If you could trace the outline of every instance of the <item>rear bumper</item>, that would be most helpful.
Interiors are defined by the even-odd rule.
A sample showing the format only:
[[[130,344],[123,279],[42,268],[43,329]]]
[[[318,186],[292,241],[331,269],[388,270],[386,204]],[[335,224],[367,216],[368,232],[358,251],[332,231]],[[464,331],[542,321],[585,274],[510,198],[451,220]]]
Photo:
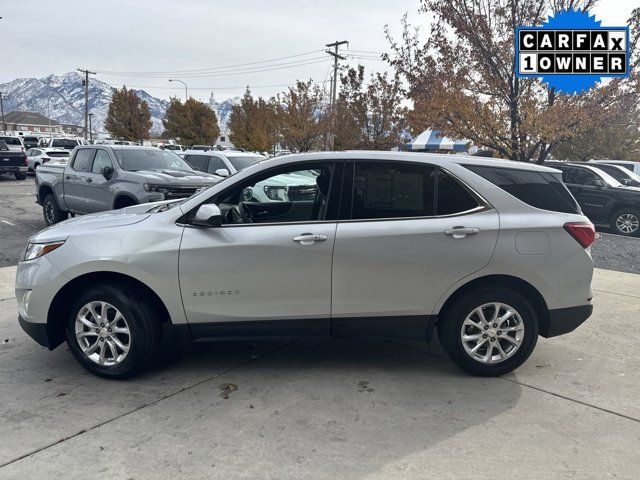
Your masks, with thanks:
[[[593,311],[593,304],[589,304],[580,306],[558,309],[549,310],[549,314],[547,318],[540,318],[540,334],[544,337],[552,337],[568,333],[574,330],[590,317]]]
[[[0,165],[0,173],[27,173],[29,167],[25,166],[4,166]]]
[[[21,327],[26,333],[38,343],[44,347],[51,348],[46,323],[34,323],[26,321],[22,316],[18,316],[18,320]]]

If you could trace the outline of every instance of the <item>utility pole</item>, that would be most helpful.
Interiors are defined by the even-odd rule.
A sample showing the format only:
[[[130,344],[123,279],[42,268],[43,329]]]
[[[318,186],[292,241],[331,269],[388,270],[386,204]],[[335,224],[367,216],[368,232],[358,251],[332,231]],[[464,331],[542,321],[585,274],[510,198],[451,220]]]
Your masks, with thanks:
[[[139,130],[140,138],[140,146],[144,145],[143,144],[143,124],[142,126],[143,121],[144,113],[140,112],[139,115],[139,124],[140,132]]]
[[[337,91],[338,69],[338,60],[345,60],[346,58],[338,54],[340,45],[348,44],[348,41],[336,41],[325,46],[330,48],[333,47],[335,51],[326,50],[326,53],[332,56],[334,60],[334,69],[332,81],[330,111],[330,130],[325,138],[325,149],[328,150],[333,149],[333,141],[334,111]]]
[[[87,70],[89,69],[82,69],[78,68],[77,71],[85,74],[85,78],[83,82],[85,89],[85,97],[84,120],[84,139],[87,140],[88,126],[88,102],[89,80],[89,75],[91,74],[95,75],[97,73]]]
[[[0,90],[0,113],[2,117],[3,123],[3,132],[7,133],[6,132],[7,128],[6,126],[6,122],[4,117],[3,98],[3,94]]]
[[[92,118],[94,114],[95,113],[90,113],[88,114],[89,120],[89,140],[91,144],[93,144],[92,131]]]

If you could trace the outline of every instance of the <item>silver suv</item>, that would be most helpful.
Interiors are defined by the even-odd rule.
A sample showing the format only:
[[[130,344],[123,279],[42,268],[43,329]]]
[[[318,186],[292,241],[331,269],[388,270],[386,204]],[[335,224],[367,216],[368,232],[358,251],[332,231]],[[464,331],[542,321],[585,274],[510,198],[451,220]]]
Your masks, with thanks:
[[[572,331],[591,315],[593,263],[588,249],[596,234],[555,169],[535,165],[473,157],[385,152],[338,152],[284,156],[258,163],[185,200],[148,204],[66,220],[32,236],[17,269],[16,289],[20,324],[37,342],[52,349],[66,340],[75,358],[89,371],[107,377],[128,377],[152,362],[166,325],[178,333],[171,338],[219,340],[244,338],[373,337],[430,340],[434,330],[452,360],[471,374],[497,376],[519,367],[531,353],[539,336],[550,337]],[[316,179],[312,194],[259,202],[246,192],[280,175],[301,175]]]

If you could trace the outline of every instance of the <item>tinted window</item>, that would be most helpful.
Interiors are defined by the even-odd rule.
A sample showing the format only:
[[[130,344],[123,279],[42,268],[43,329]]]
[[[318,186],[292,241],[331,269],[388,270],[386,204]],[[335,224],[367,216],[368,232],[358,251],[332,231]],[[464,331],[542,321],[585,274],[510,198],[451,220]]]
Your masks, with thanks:
[[[227,157],[233,166],[237,171],[241,171],[264,159],[261,156],[251,155],[249,156],[233,156]],[[225,166],[221,168],[226,168]]]
[[[208,172],[211,173],[215,173],[216,170],[221,169],[227,169],[227,167],[223,160],[218,157],[214,156],[210,156],[210,160]]]
[[[95,151],[94,149],[90,149],[82,149],[77,151],[73,164],[73,169],[77,171],[86,172],[90,171],[91,160]]]
[[[545,210],[567,213],[579,213],[580,209],[574,198],[562,182],[559,174],[544,172],[485,166],[467,165],[466,168],[481,176],[528,205]]]
[[[437,200],[436,211],[437,215],[448,215],[467,211],[480,206],[471,195],[459,182],[449,175],[441,170],[438,170],[437,187]]]
[[[435,169],[431,166],[394,163],[364,163],[356,163],[354,178],[352,215],[352,219],[369,219],[429,216],[434,216],[434,185]]]
[[[94,160],[92,168],[92,172],[101,174],[104,167],[107,166],[112,166],[111,161],[107,152],[103,150],[97,150]]]
[[[598,164],[596,168],[602,170],[610,175],[616,179],[616,180],[621,181],[629,177],[624,171],[614,166]]]
[[[2,137],[2,139],[7,145],[18,146],[22,146],[22,144],[19,138],[15,137]]]
[[[47,153],[48,156],[54,158],[52,157],[60,158],[65,157],[69,157],[69,152],[57,151],[51,151]]]
[[[194,169],[199,171],[206,172],[207,170],[208,157],[204,155],[187,155],[184,160]]]
[[[77,145],[78,147],[78,141],[69,139],[53,139],[51,145],[53,147],[55,147],[69,149],[74,149]]]
[[[584,168],[568,167],[563,168],[563,179],[565,183],[573,184],[590,186],[594,186],[601,185],[598,181],[598,177],[592,172]]]

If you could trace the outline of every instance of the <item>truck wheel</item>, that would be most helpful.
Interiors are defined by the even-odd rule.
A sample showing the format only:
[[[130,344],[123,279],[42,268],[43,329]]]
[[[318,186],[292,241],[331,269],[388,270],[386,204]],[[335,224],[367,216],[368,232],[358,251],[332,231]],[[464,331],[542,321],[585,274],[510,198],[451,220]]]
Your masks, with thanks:
[[[529,356],[536,345],[538,334],[538,321],[535,311],[525,297],[514,291],[503,288],[487,288],[470,294],[459,301],[439,320],[438,333],[441,344],[452,360],[465,371],[478,376],[499,376],[512,371],[520,366]]]
[[[27,176],[26,173],[15,173],[14,175],[17,181],[18,180],[22,180],[26,179]]]
[[[615,234],[627,236],[638,236],[640,233],[640,213],[638,210],[631,208],[623,208],[615,213],[612,217],[611,222],[611,228]]]
[[[126,378],[134,375],[150,364],[159,349],[161,340],[161,323],[154,305],[146,300],[136,289],[126,286],[118,287],[102,284],[88,288],[80,293],[72,305],[66,320],[66,339],[72,353],[78,362],[91,373],[108,378]]]
[[[64,220],[68,219],[68,212],[62,211],[58,206],[55,196],[52,194],[47,194],[44,199],[43,204],[43,213],[45,222],[47,226],[49,226]]]

